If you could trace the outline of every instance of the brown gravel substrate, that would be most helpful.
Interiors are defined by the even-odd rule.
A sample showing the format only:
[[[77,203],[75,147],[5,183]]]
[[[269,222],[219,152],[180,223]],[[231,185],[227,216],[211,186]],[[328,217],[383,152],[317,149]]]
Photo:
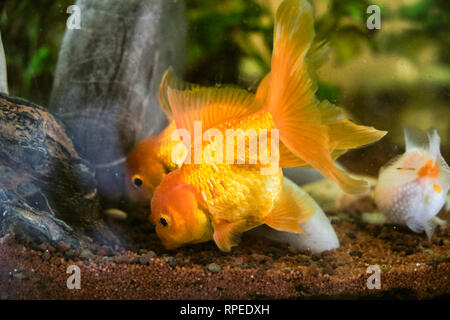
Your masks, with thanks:
[[[125,248],[100,246],[94,243],[89,250],[74,249],[61,242],[55,249],[43,243],[33,250],[15,242],[7,236],[0,240],[0,299],[293,299],[306,298],[450,298],[450,245],[449,230],[438,230],[430,242],[426,237],[392,225],[375,226],[362,223],[359,213],[367,208],[367,199],[351,210],[339,213],[329,213],[341,243],[341,248],[317,256],[269,241],[244,237],[240,246],[228,254],[220,252],[212,242],[183,248],[177,251],[167,251],[162,248],[151,227],[145,224],[113,224],[118,232],[122,232],[129,245]],[[369,290],[365,284],[369,276],[366,272],[367,266],[375,264],[382,266],[381,289]],[[69,290],[66,286],[67,277],[66,268],[74,263],[81,268],[81,290]],[[443,212],[439,216],[448,219],[450,214]]]

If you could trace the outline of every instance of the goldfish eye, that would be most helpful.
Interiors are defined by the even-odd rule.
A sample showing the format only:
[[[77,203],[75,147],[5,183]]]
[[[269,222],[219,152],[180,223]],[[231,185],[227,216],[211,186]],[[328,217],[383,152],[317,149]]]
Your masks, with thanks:
[[[134,185],[138,188],[140,188],[143,184],[143,182],[141,178],[137,177],[133,177],[132,181]]]
[[[163,162],[162,164],[164,171],[164,172],[166,175],[170,173],[171,171],[167,166],[167,164],[166,166]]]
[[[168,225],[168,223],[166,219],[161,217],[159,221],[160,223],[163,227],[167,227]]]

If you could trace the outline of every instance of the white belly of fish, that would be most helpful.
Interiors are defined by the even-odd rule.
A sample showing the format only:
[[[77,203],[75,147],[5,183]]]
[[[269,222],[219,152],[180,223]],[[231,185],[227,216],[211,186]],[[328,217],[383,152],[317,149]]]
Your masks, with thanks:
[[[399,187],[386,190],[381,194],[376,194],[377,203],[381,209],[392,222],[407,226],[412,230],[418,233],[422,232],[430,219],[436,215],[445,203],[445,196],[443,192],[437,193],[434,191],[432,183],[428,183],[422,179],[417,179],[410,182],[406,183]]]

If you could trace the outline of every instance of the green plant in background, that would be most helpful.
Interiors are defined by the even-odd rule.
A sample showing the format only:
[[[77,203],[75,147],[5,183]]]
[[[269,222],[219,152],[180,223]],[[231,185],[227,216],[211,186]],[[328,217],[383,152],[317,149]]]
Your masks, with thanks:
[[[417,126],[425,130],[432,126],[439,130],[444,144],[449,142],[450,128],[447,120],[450,116],[448,89],[450,85],[450,76],[448,56],[449,42],[449,5],[447,0],[406,0],[402,1],[380,0],[373,1],[359,0],[311,0],[316,12],[316,36],[318,40],[327,39],[330,48],[329,61],[319,72],[318,95],[335,103],[341,103],[356,117],[366,124],[389,130],[390,134],[382,143],[403,145],[403,126]],[[274,12],[281,0],[231,0],[227,1],[201,0],[186,0],[189,25],[189,56],[186,77],[191,81],[207,84],[218,83],[236,83],[254,90],[258,82],[270,69],[270,56],[272,45],[273,19]],[[381,30],[368,30],[366,26],[367,7],[372,4],[379,5],[381,12]],[[444,154],[449,155],[450,150],[444,150]]]
[[[271,41],[272,31],[270,16],[271,12],[267,8],[252,0],[248,1],[236,0],[225,1],[203,0],[186,0],[187,14],[189,25],[188,54],[188,63],[186,75],[191,81],[214,83],[239,83],[239,76],[250,72],[257,77],[261,77],[269,69],[270,63],[267,54],[258,48],[253,38],[258,36],[262,46]],[[242,65],[246,62],[245,73],[240,72]],[[222,75],[217,79],[217,74]]]
[[[66,8],[74,2],[67,0],[57,1],[35,0],[5,0],[0,2],[0,29],[4,46],[8,69],[8,79],[10,94],[23,97],[38,103],[45,105],[48,101],[59,50],[64,32],[67,17]]]
[[[186,76],[189,80],[204,83],[238,83],[253,89],[259,80],[270,70],[270,63],[273,33],[273,17],[280,0],[232,0],[218,2],[214,0],[186,0],[189,28],[188,66]],[[346,0],[342,1],[324,0],[317,0],[312,3],[321,11],[318,15],[316,23],[317,41],[324,39],[329,40],[332,50],[336,53],[339,63],[344,63],[358,55],[362,45],[368,45],[375,50],[376,46],[373,40],[373,32],[366,28],[366,8],[372,3],[364,0]],[[335,102],[338,98],[340,90],[336,84],[323,82],[319,82],[319,96]],[[382,14],[388,11],[382,6]],[[218,80],[217,74],[222,75]]]
[[[185,0],[189,25],[189,39],[187,51],[188,63],[186,69],[186,75],[190,80],[202,83],[242,83],[253,86],[270,68],[270,56],[272,44],[273,20],[274,12],[281,0]],[[374,52],[391,52],[413,60],[417,59],[425,41],[435,42],[439,51],[440,63],[448,65],[448,51],[450,40],[448,32],[449,22],[449,13],[447,0],[424,0],[398,1],[398,5],[388,5],[391,1],[345,0],[312,0],[317,12],[316,29],[318,39],[327,39],[338,63],[343,64],[358,57],[363,47],[367,46]],[[37,91],[43,97],[47,97],[63,34],[67,17],[66,9],[74,1],[63,0],[57,1],[35,0],[4,0],[0,6],[0,24],[11,77],[10,81],[13,93],[29,98]],[[385,36],[376,36],[385,30],[373,32],[365,27],[366,8],[371,4],[380,5],[383,24],[395,19],[404,23],[413,23],[415,27],[403,29]],[[326,83],[320,85],[323,95],[335,100],[339,94],[338,84]],[[435,79],[448,84],[448,72],[443,72],[442,65],[435,69]]]
[[[396,6],[389,1],[343,0],[312,0],[318,14],[316,22],[317,38],[328,40],[339,64],[343,64],[357,58],[363,48],[367,47],[375,53],[395,53],[415,62],[421,51],[422,37],[436,44],[443,62],[447,63],[449,42],[448,27],[449,10],[443,10],[447,5],[445,0],[432,0],[398,1]],[[189,24],[188,75],[190,79],[202,81],[216,81],[210,75],[216,72],[205,70],[221,68],[224,82],[237,82],[262,77],[269,69],[273,27],[273,13],[280,0],[230,0],[226,1],[204,0],[186,0]],[[389,27],[389,32],[368,30],[365,23],[367,18],[366,9],[372,3],[380,6],[383,24],[392,22],[400,25],[393,29]],[[438,78],[442,79],[444,75],[441,72]]]

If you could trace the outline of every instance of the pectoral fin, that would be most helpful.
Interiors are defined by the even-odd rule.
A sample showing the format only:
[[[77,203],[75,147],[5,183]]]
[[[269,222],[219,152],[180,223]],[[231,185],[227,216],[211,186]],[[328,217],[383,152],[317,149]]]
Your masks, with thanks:
[[[223,220],[219,220],[214,222],[214,235],[213,237],[216,244],[221,251],[228,252],[230,251],[232,247],[238,245],[242,231],[243,222],[230,222]]]
[[[311,198],[295,184],[287,179],[283,179],[283,187],[279,197],[273,209],[266,218],[264,222],[271,227],[277,230],[282,231],[301,233],[303,232],[299,225],[299,224],[304,222],[314,215],[315,211],[315,204]]]

